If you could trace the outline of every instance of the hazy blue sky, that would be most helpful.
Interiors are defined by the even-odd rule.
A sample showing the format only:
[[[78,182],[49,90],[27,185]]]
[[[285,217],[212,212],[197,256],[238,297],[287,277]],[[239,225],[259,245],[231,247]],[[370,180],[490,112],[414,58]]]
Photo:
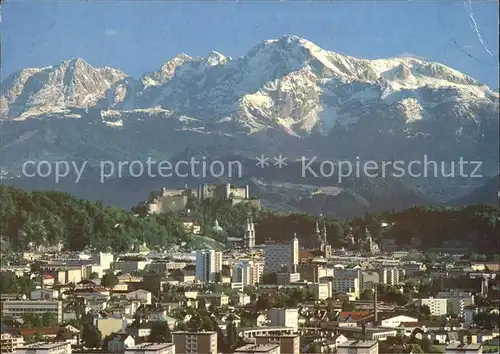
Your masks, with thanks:
[[[233,57],[241,56],[260,41],[292,34],[306,38],[326,49],[353,56],[368,58],[381,58],[409,54],[440,62],[470,75],[494,88],[498,88],[498,3],[472,1],[473,22],[466,9],[470,2],[454,1],[399,1],[395,2],[367,1],[331,3],[327,2],[263,2],[257,1],[235,2],[186,1],[182,2],[116,1],[25,1],[9,0],[2,7],[2,76],[25,67],[38,67],[52,65],[73,57],[81,57],[94,66],[114,66],[136,77],[146,72],[156,70],[164,61],[181,52],[191,55],[207,55],[212,49]],[[480,41],[481,37],[492,55],[488,53]],[[475,32],[474,21],[479,29],[480,36]]]

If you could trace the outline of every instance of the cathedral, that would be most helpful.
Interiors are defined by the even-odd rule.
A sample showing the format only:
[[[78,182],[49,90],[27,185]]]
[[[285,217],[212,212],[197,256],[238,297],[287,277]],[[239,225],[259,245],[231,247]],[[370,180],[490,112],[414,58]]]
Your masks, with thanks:
[[[250,215],[247,219],[243,240],[243,247],[249,249],[251,249],[255,247],[255,230],[253,220],[251,216]]]
[[[317,240],[318,246],[318,250],[325,259],[328,259],[332,257],[332,248],[330,244],[328,243],[327,234],[326,224],[327,223],[323,222],[323,228],[324,229],[320,230],[319,223],[317,220],[316,224],[315,233],[315,237]]]
[[[346,236],[348,247],[351,250],[361,251],[365,252],[369,254],[376,254],[380,253],[380,249],[378,245],[372,238],[369,230],[365,227],[360,236],[359,232],[356,238],[351,229]]]

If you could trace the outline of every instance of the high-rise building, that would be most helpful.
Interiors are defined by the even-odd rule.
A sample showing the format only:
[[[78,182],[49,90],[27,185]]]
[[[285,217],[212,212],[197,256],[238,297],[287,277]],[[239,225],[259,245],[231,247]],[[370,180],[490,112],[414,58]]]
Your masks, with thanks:
[[[235,264],[232,277],[232,283],[241,283],[243,288],[258,283],[260,278],[260,268],[258,264],[250,260],[246,261],[241,261]]]
[[[391,285],[395,285],[399,284],[400,280],[400,270],[397,268],[384,268],[379,271],[379,282],[385,284]]]
[[[265,259],[264,272],[265,274],[272,273],[279,273],[283,271],[283,268],[286,268],[286,272],[291,273],[297,273],[297,267],[299,263],[299,241],[295,234],[293,240],[289,243],[278,244],[270,243],[265,245]]]
[[[222,270],[222,253],[214,250],[205,250],[196,252],[196,280],[204,282],[215,282],[220,275]]]
[[[218,350],[217,333],[213,331],[201,332],[184,332],[178,331],[172,333],[172,340],[175,347],[175,354],[196,354],[200,353],[209,354],[217,354]]]

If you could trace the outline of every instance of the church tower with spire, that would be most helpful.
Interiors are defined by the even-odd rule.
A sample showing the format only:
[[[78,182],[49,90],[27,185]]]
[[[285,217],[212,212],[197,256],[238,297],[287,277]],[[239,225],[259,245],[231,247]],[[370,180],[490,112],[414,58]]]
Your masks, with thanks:
[[[323,227],[321,235],[321,240],[320,249],[323,254],[324,258],[328,259],[332,257],[332,248],[330,244],[328,243],[327,232],[326,223],[327,222],[323,221]]]
[[[253,220],[251,216],[250,215],[248,216],[246,224],[244,234],[243,243],[245,248],[251,249],[255,247],[255,232]]]
[[[315,232],[315,236],[317,240],[319,245],[321,245],[322,241],[322,235],[319,227],[319,223],[320,222],[316,221]]]

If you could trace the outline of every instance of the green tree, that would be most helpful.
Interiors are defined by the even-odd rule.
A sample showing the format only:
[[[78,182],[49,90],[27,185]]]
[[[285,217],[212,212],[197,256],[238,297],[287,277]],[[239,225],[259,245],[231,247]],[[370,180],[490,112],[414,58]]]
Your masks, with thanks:
[[[87,348],[100,348],[102,344],[102,334],[101,332],[95,325],[91,324],[86,324],[83,328],[82,337],[82,341]]]
[[[168,343],[172,341],[172,337],[170,329],[167,322],[155,322],[152,324],[151,331],[149,336],[149,340],[150,342],[159,343]]]
[[[355,309],[355,305],[347,300],[344,300],[342,304],[342,311],[354,311]]]
[[[116,286],[119,282],[119,280],[117,276],[112,272],[106,272],[101,279],[101,285],[104,287],[108,288],[112,288]]]
[[[42,316],[42,323],[43,327],[48,328],[50,328],[57,327],[58,323],[58,319],[56,314],[52,312],[44,312]]]

